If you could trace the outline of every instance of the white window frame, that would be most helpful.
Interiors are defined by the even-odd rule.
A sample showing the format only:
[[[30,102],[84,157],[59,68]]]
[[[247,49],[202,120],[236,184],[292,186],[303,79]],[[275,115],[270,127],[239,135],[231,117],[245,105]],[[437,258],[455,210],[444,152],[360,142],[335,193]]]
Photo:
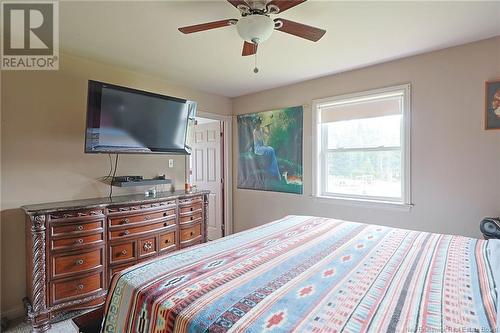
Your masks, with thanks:
[[[312,192],[314,197],[347,204],[387,207],[401,207],[409,209],[412,205],[411,200],[411,102],[411,87],[409,83],[400,85],[387,87],[349,94],[340,95],[328,98],[313,100],[312,107],[312,111],[313,119],[312,124],[313,152],[312,161],[313,185]],[[402,104],[401,145],[400,143],[402,165],[401,170],[402,174],[401,178],[402,186],[401,198],[390,198],[370,196],[328,193],[323,190],[322,181],[322,177],[325,173],[326,163],[325,154],[327,141],[327,133],[322,130],[321,115],[321,108],[336,105],[340,105],[341,101],[350,100],[368,101],[372,99],[376,99],[383,95],[400,94],[403,93]],[[385,147],[380,149],[376,148],[371,148],[367,150],[389,150]]]

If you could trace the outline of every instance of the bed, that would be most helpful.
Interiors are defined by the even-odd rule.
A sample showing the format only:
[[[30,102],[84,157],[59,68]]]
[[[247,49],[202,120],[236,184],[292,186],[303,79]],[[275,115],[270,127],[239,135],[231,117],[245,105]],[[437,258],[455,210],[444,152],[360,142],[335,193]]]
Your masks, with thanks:
[[[498,287],[500,280],[500,240],[479,240],[466,237],[436,234],[308,216],[289,216],[282,219],[222,239],[197,246],[138,266],[134,266],[114,276],[106,303],[102,332],[268,332],[498,332]]]

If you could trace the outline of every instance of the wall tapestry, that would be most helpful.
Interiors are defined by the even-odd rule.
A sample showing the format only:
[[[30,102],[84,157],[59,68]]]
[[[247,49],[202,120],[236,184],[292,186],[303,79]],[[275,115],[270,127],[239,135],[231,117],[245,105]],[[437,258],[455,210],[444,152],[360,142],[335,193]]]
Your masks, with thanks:
[[[486,94],[485,103],[485,129],[500,129],[500,80],[496,81],[492,81],[486,82],[485,87],[485,96]]]
[[[298,106],[237,116],[239,143],[239,151],[238,188],[292,193],[303,194],[302,140],[303,136],[303,106]]]

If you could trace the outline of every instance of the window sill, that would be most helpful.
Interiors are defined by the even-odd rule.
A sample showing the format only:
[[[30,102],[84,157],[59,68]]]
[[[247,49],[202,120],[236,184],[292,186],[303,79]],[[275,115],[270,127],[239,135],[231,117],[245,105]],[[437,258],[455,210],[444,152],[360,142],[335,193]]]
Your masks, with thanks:
[[[347,198],[339,197],[324,196],[312,195],[311,198],[318,201],[333,204],[338,204],[350,206],[354,207],[375,208],[408,212],[409,212],[414,205],[413,204],[409,204],[397,202],[362,199]]]

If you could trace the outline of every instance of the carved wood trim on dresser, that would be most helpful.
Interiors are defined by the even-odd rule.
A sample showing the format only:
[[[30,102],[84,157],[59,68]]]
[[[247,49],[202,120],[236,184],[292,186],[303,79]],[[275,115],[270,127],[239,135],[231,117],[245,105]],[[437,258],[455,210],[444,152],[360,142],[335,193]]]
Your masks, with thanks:
[[[154,198],[136,195],[79,200],[46,204],[22,206],[26,213],[27,278],[27,296],[23,301],[34,332],[45,332],[58,316],[72,311],[99,307],[104,303],[109,283],[114,274],[132,265],[164,255],[179,249],[206,242],[207,228],[208,191],[200,191],[192,194],[178,193],[160,193]]]

